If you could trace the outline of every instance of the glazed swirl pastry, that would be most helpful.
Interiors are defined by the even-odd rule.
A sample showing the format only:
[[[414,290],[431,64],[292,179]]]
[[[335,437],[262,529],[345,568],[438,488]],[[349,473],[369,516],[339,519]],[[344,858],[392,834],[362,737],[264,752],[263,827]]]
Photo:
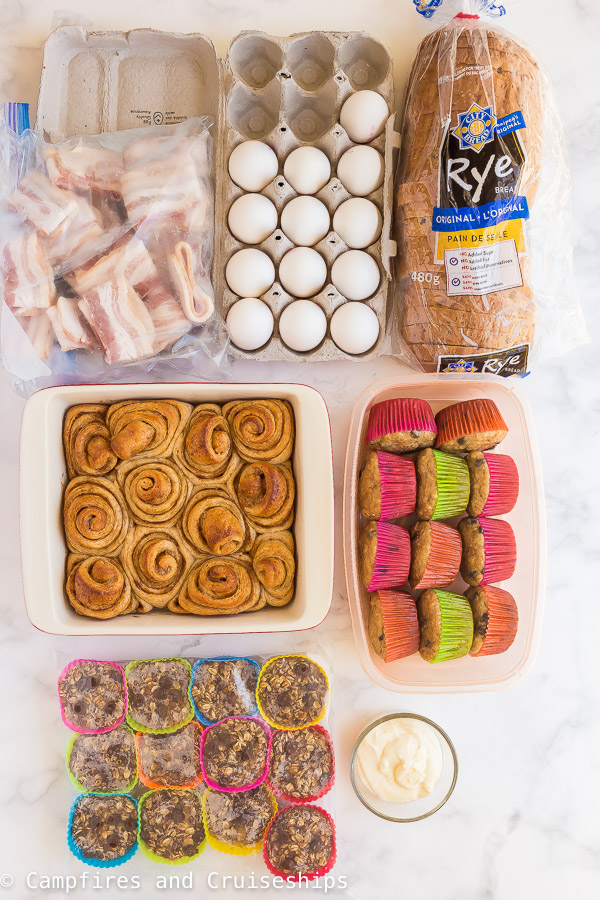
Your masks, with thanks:
[[[204,403],[195,408],[184,430],[175,443],[173,450],[173,456],[178,463],[188,474],[196,479],[210,480],[215,482],[227,480],[239,465],[239,457],[233,451],[229,426],[222,413],[221,407],[216,404]]]
[[[184,512],[182,519],[182,530],[188,541],[200,552],[221,556],[236,553],[249,547],[255,534],[248,527],[241,511],[224,489],[214,488],[212,489],[200,490],[193,494]]]
[[[253,568],[264,589],[267,603],[272,606],[283,606],[290,602],[294,594],[296,566],[294,552],[294,542],[292,534],[288,531],[276,533],[262,534],[258,536],[252,550]]]
[[[106,417],[106,422],[110,432],[110,445],[115,454],[122,460],[127,460],[139,454],[155,457],[166,457],[170,455],[174,443],[186,424],[192,409],[190,404],[173,400],[131,400],[113,404],[109,407]]]
[[[286,400],[276,400],[262,399],[253,401],[234,401],[224,405],[223,413],[230,427],[235,449],[242,459],[250,462],[257,461],[269,461],[273,463],[281,463],[290,459],[293,448],[295,431],[292,406]]]
[[[132,595],[129,581],[117,560],[105,557],[87,557],[75,554],[70,554],[67,561],[67,572],[66,591],[69,602],[78,614],[99,619],[107,619],[136,610],[137,604]]]
[[[107,406],[103,404],[80,404],[67,410],[64,421],[63,432],[63,442],[69,479],[79,475],[105,475],[114,468],[119,460],[110,445],[110,436],[105,419]]]
[[[105,477],[78,476],[69,482],[65,491],[63,506],[63,517],[66,539],[69,549],[73,552],[86,555],[109,556],[117,555],[123,544],[129,524],[129,519],[124,500],[118,485],[113,481]]]
[[[207,615],[233,614],[256,610],[265,606],[266,600],[260,584],[252,568],[250,559],[245,555],[224,557],[209,557],[197,562],[191,570],[177,600],[172,601],[169,605],[169,609],[174,612]]]
[[[258,462],[244,465],[233,481],[233,489],[243,512],[250,523],[260,533],[272,530],[280,531],[290,528],[294,517],[295,483],[290,462],[275,466],[268,462]]]
[[[179,516],[191,492],[191,485],[181,470],[169,460],[157,460],[151,457],[137,457],[118,466],[117,478],[132,517],[137,524],[158,525],[172,524]]]
[[[178,530],[174,528],[155,529],[138,526],[129,532],[121,556],[124,569],[131,583],[133,593],[137,600],[152,607],[163,608],[177,595],[193,561],[193,556],[186,546]]]

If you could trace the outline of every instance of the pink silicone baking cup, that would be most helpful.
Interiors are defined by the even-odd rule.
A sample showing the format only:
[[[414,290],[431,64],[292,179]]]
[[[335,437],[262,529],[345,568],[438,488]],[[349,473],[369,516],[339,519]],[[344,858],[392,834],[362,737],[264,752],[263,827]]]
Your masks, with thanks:
[[[509,579],[515,571],[517,553],[515,536],[512,528],[508,522],[498,519],[481,517],[477,520],[483,530],[484,538],[484,572],[481,584],[485,585]]]
[[[453,584],[459,572],[462,553],[462,542],[458,530],[441,522],[430,521],[431,543],[430,552],[425,571],[421,579],[413,588],[421,590],[439,587],[447,587]]]
[[[269,766],[272,740],[272,732],[268,725],[261,719],[253,717],[230,716],[206,728],[205,729],[200,739],[200,760],[202,775],[207,786],[217,790],[229,793],[238,793],[244,791],[250,790],[259,786],[266,780]],[[246,723],[250,721],[256,722],[266,732],[268,739],[268,743],[264,770],[261,776],[252,783],[241,786],[223,786],[209,778],[206,772],[203,758],[205,741],[207,736],[211,730],[224,724],[225,722],[238,719]]]
[[[506,651],[512,644],[516,636],[518,628],[518,610],[513,596],[508,592],[496,586],[484,585],[480,586],[485,592],[488,604],[488,622],[485,637],[480,650],[476,653],[470,653],[474,657],[480,657],[499,654]]]
[[[403,527],[383,522],[377,522],[377,546],[374,566],[368,590],[373,591],[388,588],[399,587],[405,584],[408,578],[410,566],[411,552],[410,537],[408,531]]]
[[[289,803],[294,805],[310,803],[319,800],[324,796],[332,789],[335,779],[335,757],[333,743],[331,736],[327,730],[321,725],[315,724],[306,727],[320,732],[325,738],[328,744],[331,756],[332,764],[332,771],[330,779],[321,791],[311,796],[302,798],[294,797],[278,789],[271,780],[269,773],[267,775],[266,783],[269,788],[276,797]],[[287,730],[283,733],[288,734],[292,733],[297,734],[306,729],[296,729],[293,733]],[[272,747],[273,735],[272,734],[271,745],[271,753]],[[283,731],[276,729],[275,733]]]
[[[369,443],[373,440],[386,435],[408,431],[425,431],[437,434],[438,428],[430,405],[425,400],[408,398],[400,398],[381,402],[372,407],[369,417],[365,442]]]
[[[415,511],[417,486],[416,482],[415,465],[412,459],[381,451],[377,452],[380,477],[381,493],[381,509],[380,520],[386,521],[411,515]]]
[[[482,515],[487,516],[502,515],[511,511],[515,506],[519,492],[519,477],[516,465],[511,456],[485,452],[484,457],[488,466],[489,474],[489,491],[487,499],[482,511]]]
[[[438,432],[435,444],[435,448],[442,448],[445,443],[456,439],[462,436],[491,431],[509,431],[494,401],[487,399],[475,399],[460,402],[444,408],[437,413],[436,419]]]
[[[337,857],[337,847],[335,823],[330,815],[323,809],[319,806],[312,806],[310,807],[320,811],[326,818],[330,824],[332,829],[333,844],[331,856],[328,863],[311,873],[301,873],[289,874],[277,869],[271,862],[268,855],[268,839],[270,831],[281,814],[292,807],[286,807],[278,812],[271,822],[265,836],[263,848],[263,855],[265,863],[271,874],[284,878],[287,882],[298,882],[302,879],[311,881],[328,873],[334,867]],[[296,809],[300,806],[311,806],[308,804],[294,804]]]
[[[66,665],[58,677],[57,686],[62,722],[71,730],[81,734],[98,734],[110,732],[125,721],[127,710],[127,689],[124,668],[119,664],[112,661],[104,661],[92,659],[84,659],[80,658],[72,661]],[[124,698],[124,711],[121,717],[108,727],[97,729],[84,729],[76,725],[67,719],[63,705],[62,698],[60,692],[60,684],[62,680],[72,668],[81,663],[87,663],[112,666],[120,671],[122,677]]]

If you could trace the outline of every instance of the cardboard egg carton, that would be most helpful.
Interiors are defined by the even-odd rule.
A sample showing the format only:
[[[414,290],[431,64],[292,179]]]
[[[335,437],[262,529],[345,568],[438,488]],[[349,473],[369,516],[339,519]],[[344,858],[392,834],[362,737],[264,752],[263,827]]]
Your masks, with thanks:
[[[332,179],[317,195],[332,213],[349,195],[335,175],[337,161],[353,143],[339,123],[339,112],[346,98],[356,90],[371,89],[383,94],[391,112],[385,131],[371,143],[384,155],[384,182],[369,198],[379,207],[383,221],[381,237],[367,250],[379,264],[381,279],[377,292],[365,302],[377,313],[381,335],[373,348],[359,358],[376,357],[385,336],[392,258],[397,250],[391,234],[394,152],[400,140],[395,131],[392,58],[384,46],[365,33],[311,32],[278,39],[258,32],[243,32],[231,42],[226,61],[218,60],[213,43],[203,34],[179,34],[140,29],[127,32],[89,32],[79,26],[64,26],[53,32],[46,43],[36,126],[52,142],[77,134],[91,134],[143,126],[176,123],[192,116],[209,116],[214,120],[215,208],[215,251],[212,274],[217,306],[224,316],[237,298],[226,285],[225,270],[228,259],[242,246],[227,229],[228,208],[244,192],[230,180],[227,163],[234,146],[246,139],[264,140],[276,151],[282,174],[285,157],[298,146],[313,145],[325,152],[332,165]],[[256,353],[231,349],[235,355],[265,360],[322,360],[350,358],[333,343],[329,330],[330,315],[345,301],[329,280],[314,300],[323,308],[329,324],[326,337],[315,350],[300,354],[287,348],[279,338],[278,315],[292,299],[277,281],[262,298],[274,312],[275,327],[272,339]],[[295,193],[281,173],[262,192],[275,204],[278,214]],[[276,269],[282,257],[293,245],[279,228],[260,246],[274,261]],[[325,258],[329,275],[334,259],[348,248],[332,230],[315,248]]]

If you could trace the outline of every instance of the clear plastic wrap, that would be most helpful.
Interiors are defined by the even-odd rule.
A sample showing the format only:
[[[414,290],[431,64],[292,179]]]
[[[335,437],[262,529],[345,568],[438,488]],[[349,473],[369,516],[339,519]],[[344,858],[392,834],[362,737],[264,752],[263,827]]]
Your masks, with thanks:
[[[398,243],[394,329],[395,350],[415,367],[446,372],[491,372],[498,375],[527,374],[531,362],[561,354],[588,340],[574,282],[570,233],[570,182],[562,127],[548,78],[530,50],[487,19],[504,15],[504,6],[484,0],[413,0],[419,14],[445,23],[421,43],[410,75],[403,126],[396,199],[396,235]]]
[[[226,361],[227,331],[215,307],[211,276],[214,242],[214,196],[210,119],[192,118],[175,125],[150,127],[90,136],[78,136],[52,145],[30,129],[18,135],[5,123],[0,128],[0,267],[3,289],[0,341],[2,363],[25,393],[43,384],[71,381],[132,379],[164,361],[196,377],[213,377],[216,368]]]

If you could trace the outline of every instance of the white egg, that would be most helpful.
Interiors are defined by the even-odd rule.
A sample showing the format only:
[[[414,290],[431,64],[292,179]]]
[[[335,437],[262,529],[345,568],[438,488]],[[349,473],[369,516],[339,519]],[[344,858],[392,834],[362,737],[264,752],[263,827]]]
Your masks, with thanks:
[[[332,339],[340,349],[349,354],[361,354],[367,352],[377,341],[379,334],[379,324],[377,316],[371,308],[362,302],[347,302],[338,308],[333,314],[330,325]]]
[[[352,141],[359,143],[368,143],[383,132],[389,113],[387,102],[379,93],[369,90],[363,90],[353,94],[346,100],[341,109],[340,116],[340,123]]]
[[[326,185],[331,176],[331,166],[328,158],[320,149],[310,146],[303,146],[294,150],[286,159],[283,171],[285,177],[293,189],[300,194],[314,194]]]
[[[226,320],[232,342],[240,349],[248,351],[253,351],[263,346],[269,339],[273,333],[274,319],[270,308],[260,299],[247,297],[239,300],[230,308]]]
[[[376,242],[381,232],[382,224],[382,216],[377,206],[371,201],[361,197],[354,197],[343,202],[335,212],[333,220],[333,229],[347,246],[354,249],[363,249]]]
[[[348,192],[356,196],[363,197],[373,192],[382,184],[384,176],[384,161],[382,156],[375,148],[367,146],[355,146],[346,151],[341,157],[338,163],[337,170],[338,177]]]
[[[276,177],[279,166],[277,157],[274,151],[269,145],[257,140],[249,140],[236,145],[229,158],[229,173],[233,181],[244,190],[252,192],[261,191]]]
[[[305,298],[314,296],[324,285],[327,277],[327,268],[323,257],[313,249],[305,247],[297,247],[290,250],[284,255],[279,264],[279,281],[287,292],[295,297]]]
[[[231,233],[240,241],[247,244],[259,244],[274,232],[277,226],[277,211],[273,203],[265,195],[254,193],[247,193],[235,200],[229,211],[228,222]]]
[[[282,312],[279,322],[279,332],[282,340],[290,348],[299,352],[305,352],[313,349],[320,344],[325,335],[327,327],[326,317],[321,307],[312,301],[303,299],[292,302]]]
[[[233,292],[244,298],[257,298],[266,292],[272,285],[275,279],[275,270],[273,262],[267,254],[257,249],[251,248],[245,248],[235,253],[227,263],[225,274],[228,285]]]
[[[357,301],[364,300],[371,296],[378,288],[380,281],[380,270],[375,260],[369,254],[362,250],[349,250],[341,254],[334,262],[331,271],[332,282],[338,291],[347,299]]]
[[[299,196],[288,202],[281,213],[281,228],[289,239],[298,246],[312,246],[325,237],[330,230],[330,216],[327,207],[314,196]]]

